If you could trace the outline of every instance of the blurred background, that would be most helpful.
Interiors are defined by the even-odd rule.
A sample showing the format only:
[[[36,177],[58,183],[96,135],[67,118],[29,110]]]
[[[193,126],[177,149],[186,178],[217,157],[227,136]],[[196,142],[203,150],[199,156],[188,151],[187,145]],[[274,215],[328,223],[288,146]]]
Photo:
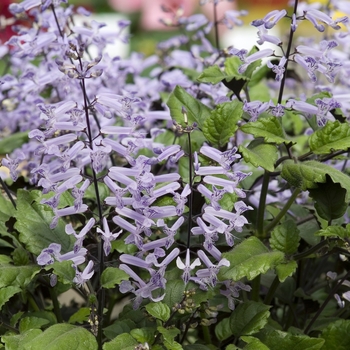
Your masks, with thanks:
[[[126,56],[128,52],[135,51],[141,52],[147,55],[154,53],[156,45],[161,41],[171,37],[177,33],[176,29],[170,27],[166,27],[160,20],[166,21],[170,19],[173,13],[181,6],[185,16],[189,16],[195,13],[203,13],[213,21],[213,4],[211,0],[203,1],[204,5],[200,6],[200,0],[69,0],[69,4],[73,4],[77,6],[82,6],[92,12],[91,18],[98,22],[102,22],[108,25],[115,25],[116,21],[123,19],[128,19],[131,21],[130,32],[131,39],[128,46],[118,47],[121,56]],[[257,39],[256,28],[250,27],[249,24],[252,20],[264,17],[270,10],[288,8],[288,0],[249,0],[237,1],[221,1],[218,6],[218,19],[222,18],[225,10],[248,10],[248,15],[242,18],[244,23],[243,27],[235,27],[232,31],[227,29],[221,24],[219,28],[221,47],[233,45],[239,48],[251,46],[255,44]],[[4,42],[12,36],[11,25],[14,24],[8,9],[9,4],[21,1],[7,0],[0,0],[0,42]],[[117,48],[109,48],[114,51]]]

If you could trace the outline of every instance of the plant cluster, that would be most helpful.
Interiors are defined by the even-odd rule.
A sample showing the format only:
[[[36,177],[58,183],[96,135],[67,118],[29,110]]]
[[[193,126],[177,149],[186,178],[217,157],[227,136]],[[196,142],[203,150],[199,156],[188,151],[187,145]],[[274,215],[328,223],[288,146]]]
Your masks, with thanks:
[[[69,5],[67,0],[25,0],[8,7],[14,17],[13,36],[1,45],[0,114],[1,193],[0,198],[0,267],[1,349],[151,349],[155,350],[236,349],[294,349],[296,345],[303,349],[347,349],[350,345],[349,203],[350,199],[349,155],[350,143],[350,25],[346,13],[350,14],[349,1],[306,2],[292,1],[290,9],[272,11],[250,24],[257,28],[257,46],[250,48],[220,47],[219,24],[232,28],[241,24],[245,11],[229,11],[219,19],[216,10],[218,0],[213,1],[214,23],[201,14],[184,17],[180,7],[166,25],[178,28],[180,34],[159,44],[156,53],[148,58],[134,52],[127,58],[106,54],[105,45],[117,40],[127,43],[129,38],[125,31],[129,21],[121,20],[113,29],[90,19],[88,10]],[[62,306],[60,296],[69,290],[83,299]],[[270,32],[279,23],[286,32],[281,38]],[[297,34],[312,30],[315,34],[306,37]],[[76,23],[77,14],[84,18],[81,25]]]

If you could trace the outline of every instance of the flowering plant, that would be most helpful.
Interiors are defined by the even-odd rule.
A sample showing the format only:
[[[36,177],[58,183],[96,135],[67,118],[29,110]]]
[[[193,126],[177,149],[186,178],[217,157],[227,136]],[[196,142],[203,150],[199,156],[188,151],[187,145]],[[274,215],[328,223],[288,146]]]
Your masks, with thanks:
[[[15,35],[0,47],[3,64],[0,82],[1,129],[0,152],[2,156],[0,210],[0,265],[1,349],[227,349],[294,349],[297,344],[304,349],[348,348],[350,343],[349,220],[350,181],[348,164],[350,143],[349,107],[350,49],[349,21],[340,12],[349,12],[349,2],[335,0],[325,3],[292,1],[292,9],[273,11],[252,22],[257,31],[260,48],[220,47],[219,23],[232,28],[242,23],[243,11],[229,10],[222,19],[215,14],[218,1],[213,1],[214,24],[200,14],[184,17],[180,8],[166,24],[178,27],[184,33],[159,44],[156,54],[146,58],[134,52],[126,59],[104,53],[105,45],[115,40],[129,41],[124,30],[128,21],[119,21],[114,29],[89,19],[89,12],[81,8],[75,9],[64,0],[25,0],[10,5],[10,12],[23,23],[14,27]],[[280,38],[270,31],[279,21],[288,25],[287,34]],[[64,305],[60,296],[67,291],[81,298]],[[304,27],[320,35],[296,36]],[[75,23],[76,14],[86,17],[82,26]],[[215,33],[214,46],[208,38],[211,31]]]

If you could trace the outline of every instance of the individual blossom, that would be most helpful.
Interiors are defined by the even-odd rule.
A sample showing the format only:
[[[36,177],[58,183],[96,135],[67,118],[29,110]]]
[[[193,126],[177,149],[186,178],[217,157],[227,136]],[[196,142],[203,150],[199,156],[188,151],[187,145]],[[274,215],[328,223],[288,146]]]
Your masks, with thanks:
[[[281,19],[287,15],[287,11],[285,9],[281,10],[274,10],[268,13],[263,19],[255,20],[251,23],[254,27],[259,27],[263,25],[266,29],[272,29]]]
[[[75,252],[79,251],[82,247],[83,241],[85,237],[95,224],[95,219],[91,218],[84,227],[80,230],[80,231],[78,235],[75,230],[73,228],[72,224],[67,224],[65,228],[65,232],[69,235],[73,235],[76,239],[76,241],[74,245],[74,250]]]
[[[51,243],[48,248],[44,248],[37,258],[37,264],[43,266],[52,264],[56,261],[62,261],[71,260],[75,266],[84,263],[87,250],[86,248],[82,248],[78,251],[71,251],[61,255],[61,245],[56,243]]]
[[[92,260],[89,261],[89,262],[82,272],[80,272],[76,267],[76,275],[74,279],[73,278],[73,282],[77,284],[78,287],[83,287],[81,286],[89,280],[90,280],[94,273],[93,267],[94,265]]]
[[[264,49],[247,56],[243,57],[243,64],[238,68],[238,72],[241,74],[243,74],[247,69],[250,64],[258,60],[269,57],[274,55],[274,50],[270,49]]]
[[[220,289],[220,294],[225,295],[228,300],[228,307],[233,311],[235,308],[235,299],[239,298],[239,293],[241,289],[247,292],[250,292],[252,288],[250,286],[243,283],[239,281],[235,282],[226,280],[228,281],[223,281],[223,285],[227,288],[224,290]]]
[[[230,262],[227,259],[223,258],[216,264],[212,263],[204,251],[200,250],[196,253],[200,259],[207,267],[206,269],[201,269],[196,272],[196,276],[206,283],[212,287],[215,287],[217,283],[217,275],[220,269],[220,267],[225,266],[227,267],[230,266]]]
[[[189,184],[186,184],[186,185],[182,191],[181,194],[177,193],[174,193],[174,197],[173,198],[176,203],[177,203],[176,209],[176,213],[179,217],[180,216],[183,214],[188,195],[190,195],[191,191]]]
[[[267,62],[267,66],[272,69],[272,70],[276,75],[275,80],[279,82],[280,81],[281,81],[284,75],[285,69],[285,65],[287,61],[287,59],[284,55],[276,66],[275,64],[274,64],[269,61]]]
[[[19,165],[22,160],[26,159],[26,157],[24,153],[20,151],[17,151],[13,154],[17,157],[11,159],[7,153],[6,158],[4,158],[1,160],[1,164],[9,169],[11,178],[14,182],[15,181],[18,179],[18,171],[17,169]]]
[[[112,233],[110,231],[109,226],[106,218],[104,216],[103,221],[103,230],[101,230],[98,226],[97,231],[97,232],[101,234],[101,238],[102,238],[104,242],[103,245],[104,252],[107,257],[110,253],[111,249],[111,242],[115,240],[122,232],[122,230],[118,231],[120,232]]]
[[[199,258],[196,258],[191,264],[190,259],[190,249],[186,249],[186,254],[185,265],[182,261],[180,257],[177,257],[176,263],[178,268],[184,271],[182,275],[182,279],[186,285],[189,281],[191,276],[191,270],[195,269],[196,267],[201,265]]]

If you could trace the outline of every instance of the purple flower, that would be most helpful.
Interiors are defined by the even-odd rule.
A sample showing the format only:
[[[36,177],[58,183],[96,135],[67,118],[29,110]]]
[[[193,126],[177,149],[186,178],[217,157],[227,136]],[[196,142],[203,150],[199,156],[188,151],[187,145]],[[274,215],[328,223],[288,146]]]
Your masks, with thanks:
[[[221,259],[216,265],[212,263],[204,251],[200,250],[197,253],[200,260],[208,267],[205,269],[201,269],[196,272],[196,276],[206,283],[213,287],[215,287],[217,283],[217,275],[220,269],[220,267],[225,266],[230,266],[230,264],[228,260],[224,258]]]
[[[74,252],[75,252],[79,251],[82,247],[83,241],[87,233],[91,230],[95,223],[95,219],[91,218],[85,226],[81,229],[79,234],[76,233],[71,224],[67,224],[65,228],[65,232],[69,235],[74,235],[74,236],[76,239],[76,241],[74,245]]]
[[[268,13],[263,19],[255,20],[250,24],[254,25],[252,26],[259,27],[263,25],[266,29],[271,29],[277,24],[279,20],[286,16],[287,12],[284,8],[283,10],[275,10]]]
[[[104,216],[103,221],[103,231],[99,228],[97,228],[97,232],[102,234],[101,238],[102,238],[104,242],[103,247],[105,255],[108,256],[111,250],[111,242],[117,238],[122,232],[122,230],[116,233],[111,233],[107,222],[107,220]]]
[[[272,70],[276,75],[275,80],[279,82],[280,81],[282,80],[285,70],[285,65],[287,61],[287,58],[283,56],[279,62],[279,64],[277,65],[271,63],[271,61],[269,61],[267,62],[267,66],[272,69]]]
[[[74,279],[73,278],[73,282],[77,284],[78,287],[83,287],[81,286],[89,280],[90,280],[94,273],[93,266],[93,261],[90,260],[86,267],[84,268],[83,272],[78,271],[76,267],[76,275]]]

